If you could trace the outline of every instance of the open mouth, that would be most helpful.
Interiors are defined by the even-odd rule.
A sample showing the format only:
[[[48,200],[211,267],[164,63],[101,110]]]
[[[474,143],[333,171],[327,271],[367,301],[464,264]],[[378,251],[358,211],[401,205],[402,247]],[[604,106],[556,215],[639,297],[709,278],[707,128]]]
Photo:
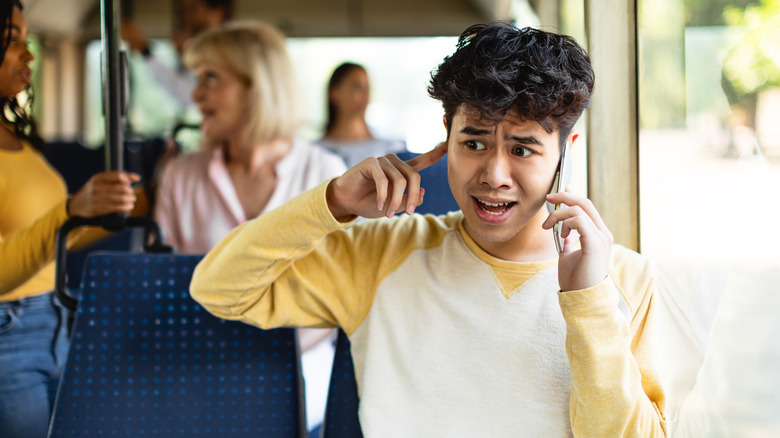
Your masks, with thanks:
[[[20,74],[22,78],[25,83],[30,84],[32,81],[32,72],[31,68],[28,67],[21,70]]]
[[[495,216],[499,216],[505,213],[511,209],[517,202],[511,202],[495,203],[491,202],[483,201],[474,197],[474,199],[479,207],[485,212],[490,215]]]

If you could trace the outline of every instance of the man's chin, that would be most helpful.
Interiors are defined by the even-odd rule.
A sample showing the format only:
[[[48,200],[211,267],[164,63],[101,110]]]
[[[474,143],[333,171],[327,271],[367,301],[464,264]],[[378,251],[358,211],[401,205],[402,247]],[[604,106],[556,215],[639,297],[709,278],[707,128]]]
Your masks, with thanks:
[[[517,233],[513,233],[509,228],[508,224],[504,223],[496,225],[494,224],[480,224],[478,220],[472,222],[478,222],[474,224],[466,218],[465,220],[464,226],[470,237],[475,241],[493,244],[499,244],[509,241]]]

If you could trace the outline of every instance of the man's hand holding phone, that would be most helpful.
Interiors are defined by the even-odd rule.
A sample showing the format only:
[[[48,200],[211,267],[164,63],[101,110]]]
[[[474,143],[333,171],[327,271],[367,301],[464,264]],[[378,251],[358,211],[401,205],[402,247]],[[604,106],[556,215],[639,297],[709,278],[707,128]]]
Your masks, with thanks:
[[[543,229],[552,229],[556,224],[560,224],[559,233],[564,240],[564,251],[560,253],[558,266],[559,284],[561,291],[568,291],[584,289],[594,286],[607,278],[610,255],[614,240],[612,234],[606,226],[592,202],[587,198],[573,193],[568,191],[547,195],[547,201],[554,204],[562,204],[568,207],[554,210],[542,225]],[[578,236],[572,235],[571,231],[576,231]]]
[[[366,159],[348,170],[341,176],[331,181],[327,190],[327,200],[330,211],[337,220],[345,222],[359,216],[368,218],[391,217],[396,213],[403,210],[410,214],[422,203],[424,192],[420,185],[420,171],[432,165],[447,153],[447,143],[443,142],[430,151],[405,162],[393,154]]]
[[[613,242],[613,237],[590,200],[572,193],[567,188],[570,183],[572,166],[569,141],[567,141],[561,151],[561,157],[552,190],[546,199],[549,216],[543,224],[543,228],[552,230],[556,248],[559,254],[559,284],[562,291],[580,290],[594,286],[607,277],[609,258]],[[576,245],[578,239],[570,233],[576,229],[580,245]],[[561,204],[569,207],[562,209]]]
[[[566,141],[561,151],[561,155],[553,186],[551,190],[551,194],[563,192],[570,183],[571,179],[571,146],[568,140]],[[552,228],[555,246],[558,253],[564,252],[564,240],[560,233],[560,223],[555,223]],[[552,203],[548,201],[546,204],[548,213],[552,213],[560,208],[560,204]]]

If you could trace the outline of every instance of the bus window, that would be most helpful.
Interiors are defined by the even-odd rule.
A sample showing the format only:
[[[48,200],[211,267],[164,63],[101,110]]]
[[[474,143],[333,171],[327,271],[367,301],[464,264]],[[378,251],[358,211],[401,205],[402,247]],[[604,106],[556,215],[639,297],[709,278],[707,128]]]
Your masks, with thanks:
[[[195,106],[184,107],[175,101],[153,78],[147,66],[140,58],[141,54],[129,54],[130,80],[130,105],[127,121],[127,137],[140,136],[150,138],[168,136],[177,122],[198,123],[200,116]],[[89,146],[98,147],[104,140],[104,124],[101,109],[100,54],[102,45],[99,40],[88,43],[86,61],[85,112],[85,143]],[[174,49],[168,40],[154,40],[152,45],[155,57],[168,65],[178,68],[178,59]],[[184,145],[187,150],[194,150],[197,146],[197,137]]]
[[[684,313],[704,354],[693,385],[674,421],[669,424],[675,436],[778,436],[777,372],[780,358],[774,335],[780,328],[775,310],[780,303],[776,288],[780,275],[780,235],[775,228],[780,209],[777,197],[780,186],[780,145],[777,120],[780,113],[780,69],[777,62],[780,21],[776,1],[723,0],[706,2],[683,0],[643,0],[638,3],[639,89],[640,241],[642,252],[657,263],[659,289],[672,291],[677,310]],[[684,333],[668,333],[670,344]]]
[[[366,117],[374,135],[384,138],[406,140],[408,149],[415,152],[426,152],[445,138],[440,104],[427,96],[427,87],[431,72],[445,56],[452,53],[457,37],[410,37],[403,38],[288,38],[288,48],[301,88],[301,96],[305,101],[306,123],[300,135],[310,140],[317,140],[323,135],[326,117],[326,92],[328,80],[334,68],[344,61],[356,62],[366,68],[371,81],[371,98]]]
[[[431,71],[447,55],[452,53],[457,37],[411,37],[407,38],[288,38],[288,49],[298,77],[305,114],[305,123],[299,135],[309,140],[316,140],[321,137],[325,122],[327,81],[334,68],[343,61],[358,62],[366,67],[371,77],[371,101],[367,113],[367,120],[375,135],[386,138],[405,140],[410,151],[425,152],[444,139],[440,105],[428,97],[426,90]],[[197,123],[199,116],[194,106],[184,107],[176,103],[154,79],[145,64],[134,53],[130,58],[131,88],[131,104],[128,120],[130,132],[145,137],[167,136],[178,121]],[[103,141],[103,124],[100,109],[100,42],[95,40],[87,48],[86,133],[87,144],[98,145]],[[167,40],[154,40],[155,57],[175,66],[178,61],[172,45]],[[198,146],[196,140],[187,145],[186,149],[193,150]]]
[[[643,1],[639,17],[640,160],[641,250],[647,256],[676,257],[682,260],[729,260],[760,264],[776,258],[780,234],[764,227],[761,223],[780,214],[780,204],[773,201],[780,187],[780,145],[777,120],[780,111],[780,68],[769,60],[777,46],[778,15],[771,13],[769,5],[745,7],[746,1],[690,2],[677,1]]]

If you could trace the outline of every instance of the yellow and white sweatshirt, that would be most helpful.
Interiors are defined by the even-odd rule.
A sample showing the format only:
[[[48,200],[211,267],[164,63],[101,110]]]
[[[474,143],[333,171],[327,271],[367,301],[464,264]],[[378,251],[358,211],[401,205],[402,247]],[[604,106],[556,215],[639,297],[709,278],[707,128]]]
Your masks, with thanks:
[[[334,220],[326,204],[326,182],[277,209],[239,227],[212,250],[197,267],[190,287],[193,297],[215,315],[266,328],[287,326],[342,327],[350,338],[361,400],[359,415],[365,437],[567,437],[665,436],[664,395],[653,352],[656,341],[652,303],[653,284],[643,258],[623,247],[614,248],[609,278],[590,289],[559,293],[556,260],[534,263],[516,263],[496,259],[480,249],[465,232],[460,211],[439,217],[412,215],[345,226]]]

